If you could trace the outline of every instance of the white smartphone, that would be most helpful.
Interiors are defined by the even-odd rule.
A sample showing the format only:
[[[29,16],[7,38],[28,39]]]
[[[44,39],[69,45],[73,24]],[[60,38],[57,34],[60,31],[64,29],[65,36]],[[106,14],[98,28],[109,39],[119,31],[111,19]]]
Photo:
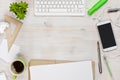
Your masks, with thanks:
[[[105,22],[101,22],[97,24],[97,27],[101,41],[103,49],[103,51],[108,51],[116,49],[117,47],[114,35],[111,23],[111,21],[103,21]]]

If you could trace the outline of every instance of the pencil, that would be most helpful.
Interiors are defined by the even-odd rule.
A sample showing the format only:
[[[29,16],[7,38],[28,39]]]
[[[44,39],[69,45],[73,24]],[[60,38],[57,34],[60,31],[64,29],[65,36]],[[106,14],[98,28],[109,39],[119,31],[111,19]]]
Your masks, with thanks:
[[[105,56],[103,56],[104,60],[106,66],[110,76],[112,77],[112,75],[113,77],[112,72],[109,65],[107,60]]]

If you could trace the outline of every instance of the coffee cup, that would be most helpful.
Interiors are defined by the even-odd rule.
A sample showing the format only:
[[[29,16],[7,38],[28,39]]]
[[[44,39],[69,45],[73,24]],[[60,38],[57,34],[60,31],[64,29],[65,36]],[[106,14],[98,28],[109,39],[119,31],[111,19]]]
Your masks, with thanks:
[[[21,75],[25,70],[27,65],[26,66],[26,62],[23,58],[19,58],[15,60],[11,63],[10,68],[10,70],[13,75],[13,79],[16,80],[17,76]]]

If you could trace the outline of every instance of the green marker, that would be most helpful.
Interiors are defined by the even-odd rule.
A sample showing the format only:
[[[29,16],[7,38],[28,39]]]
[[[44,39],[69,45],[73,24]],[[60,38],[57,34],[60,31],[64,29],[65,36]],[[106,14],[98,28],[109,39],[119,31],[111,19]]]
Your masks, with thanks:
[[[105,56],[103,56],[105,63],[106,66],[111,77],[113,76],[112,73],[112,72],[109,65]]]
[[[95,12],[107,2],[109,0],[101,0],[97,2],[92,8],[88,10],[88,14],[91,15]]]

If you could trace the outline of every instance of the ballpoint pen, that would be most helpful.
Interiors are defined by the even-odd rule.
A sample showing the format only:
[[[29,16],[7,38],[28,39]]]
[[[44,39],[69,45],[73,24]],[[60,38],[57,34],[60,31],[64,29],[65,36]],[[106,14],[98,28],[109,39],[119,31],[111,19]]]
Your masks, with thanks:
[[[102,73],[102,65],[101,58],[100,47],[99,42],[97,42],[97,46],[98,50],[97,48],[98,52],[98,63],[99,73]]]
[[[113,9],[108,9],[108,13],[116,12],[120,11],[120,8],[111,8]]]

